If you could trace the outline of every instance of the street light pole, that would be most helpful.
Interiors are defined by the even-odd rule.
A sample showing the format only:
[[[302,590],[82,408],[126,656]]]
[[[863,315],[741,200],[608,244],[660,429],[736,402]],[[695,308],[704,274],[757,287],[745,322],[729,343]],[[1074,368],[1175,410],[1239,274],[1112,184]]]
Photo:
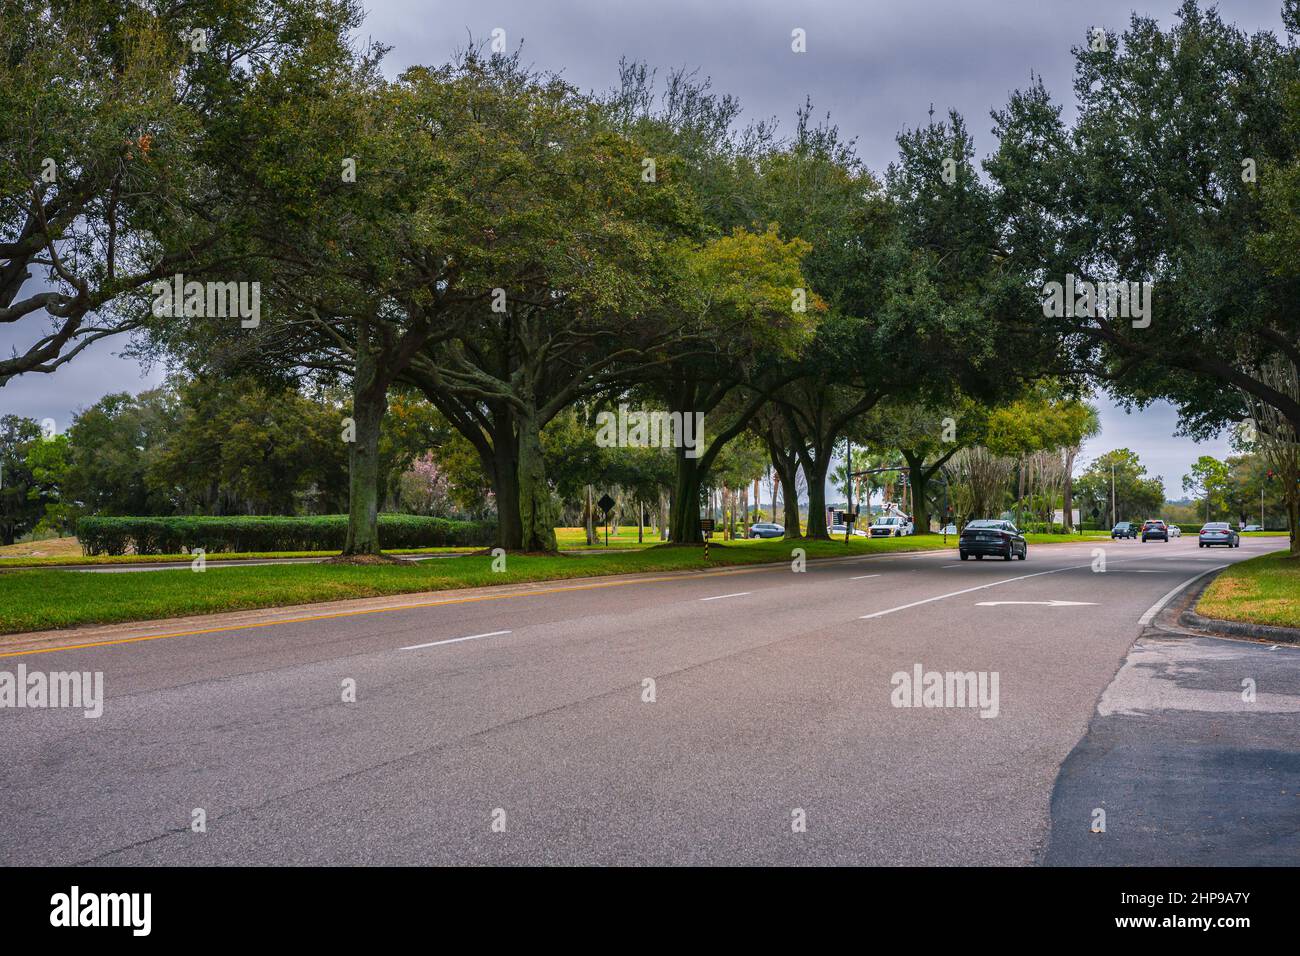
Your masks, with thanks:
[[[1115,483],[1115,464],[1112,459],[1112,499],[1111,503],[1112,507],[1112,527],[1117,523]]]
[[[846,461],[845,465],[846,477],[846,494],[848,515],[851,516],[853,512],[853,477],[852,454],[852,443],[851,438],[846,438]],[[847,546],[852,529],[853,518],[846,516],[845,542]]]

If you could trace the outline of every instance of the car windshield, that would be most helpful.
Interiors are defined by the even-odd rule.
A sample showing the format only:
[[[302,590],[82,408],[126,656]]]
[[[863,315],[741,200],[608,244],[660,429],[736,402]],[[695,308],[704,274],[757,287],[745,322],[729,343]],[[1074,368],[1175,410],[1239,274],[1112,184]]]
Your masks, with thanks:
[[[1116,528],[1126,528],[1130,527],[1130,523],[1126,522],[1121,522],[1115,525]]]
[[[878,519],[877,523],[883,525],[890,525],[898,523],[898,519],[894,517],[886,517]]]

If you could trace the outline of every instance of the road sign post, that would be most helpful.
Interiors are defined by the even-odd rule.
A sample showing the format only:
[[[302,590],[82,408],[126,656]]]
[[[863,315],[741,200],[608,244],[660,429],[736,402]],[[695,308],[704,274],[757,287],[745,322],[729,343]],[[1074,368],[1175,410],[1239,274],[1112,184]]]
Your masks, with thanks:
[[[704,550],[704,558],[707,563],[709,556],[709,539],[714,532],[715,522],[713,518],[700,518],[701,532],[703,536]]]
[[[609,530],[609,513],[617,502],[607,493],[601,497],[597,503],[604,513],[605,533],[605,547],[608,548]]]
[[[845,542],[847,546],[854,524],[858,515],[856,511],[849,510],[845,511],[836,510],[834,515],[835,523],[844,525],[846,529],[845,534]]]

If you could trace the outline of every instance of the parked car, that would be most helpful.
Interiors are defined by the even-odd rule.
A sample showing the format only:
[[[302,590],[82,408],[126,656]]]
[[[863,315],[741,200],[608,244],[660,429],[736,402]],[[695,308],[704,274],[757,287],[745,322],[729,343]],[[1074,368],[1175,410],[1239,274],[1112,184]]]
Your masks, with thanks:
[[[1171,538],[1181,537],[1182,534],[1181,529],[1178,525],[1167,525],[1168,533]]]
[[[1168,528],[1164,521],[1157,519],[1150,519],[1143,523],[1141,531],[1141,541],[1144,543],[1149,540],[1153,540],[1158,539],[1168,543],[1169,537]]]
[[[985,555],[999,556],[1008,561],[1014,557],[1020,560],[1027,559],[1027,543],[1024,535],[1007,520],[971,520],[962,530],[959,542],[959,558],[965,562],[972,554],[980,561]]]
[[[1224,545],[1230,548],[1240,547],[1239,534],[1231,528],[1227,522],[1208,522],[1200,529],[1198,547],[1208,547],[1218,545]]]
[[[894,515],[886,515],[878,517],[870,526],[869,533],[871,538],[909,535],[913,533],[913,526],[911,521],[905,518]]]
[[[1113,528],[1111,534],[1112,539],[1129,538],[1136,538],[1138,533],[1136,526],[1129,522],[1119,522]]]
[[[1245,526],[1242,530],[1241,528],[1242,532],[1261,532],[1264,530],[1261,525],[1254,524]]]
[[[750,526],[749,538],[775,538],[784,536],[784,526],[775,523],[765,522],[759,522]]]
[[[950,523],[939,531],[940,534],[949,535],[957,535],[957,529],[955,524]]]
[[[832,537],[844,537],[848,528],[842,524],[835,524],[829,527],[829,532]],[[868,537],[867,532],[860,529],[855,528],[852,533],[855,536]]]

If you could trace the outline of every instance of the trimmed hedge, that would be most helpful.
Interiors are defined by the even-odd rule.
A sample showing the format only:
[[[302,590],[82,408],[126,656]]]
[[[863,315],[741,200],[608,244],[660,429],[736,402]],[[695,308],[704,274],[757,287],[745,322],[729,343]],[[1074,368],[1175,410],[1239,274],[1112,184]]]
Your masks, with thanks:
[[[208,552],[340,551],[345,543],[348,519],[346,515],[315,516],[155,517],[82,517],[75,532],[86,555],[176,554],[201,548]],[[381,546],[388,549],[460,546],[487,547],[495,540],[495,523],[462,521],[433,517],[399,514],[381,514],[378,521]]]
[[[1060,523],[1049,523],[1038,521],[1027,521],[1018,526],[1019,530],[1026,533],[1049,534],[1063,534],[1067,532]],[[1075,528],[1071,533],[1078,533],[1079,529]]]

